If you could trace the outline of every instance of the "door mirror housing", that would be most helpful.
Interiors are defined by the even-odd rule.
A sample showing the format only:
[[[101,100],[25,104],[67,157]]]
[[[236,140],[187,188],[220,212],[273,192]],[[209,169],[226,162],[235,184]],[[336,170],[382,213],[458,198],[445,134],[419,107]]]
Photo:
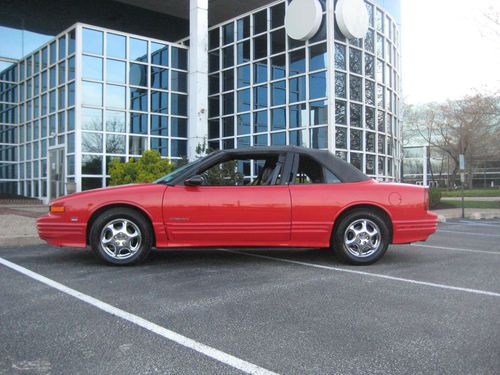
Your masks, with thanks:
[[[204,182],[204,178],[201,176],[199,175],[195,175],[185,180],[184,183],[185,186],[199,186],[203,185]]]

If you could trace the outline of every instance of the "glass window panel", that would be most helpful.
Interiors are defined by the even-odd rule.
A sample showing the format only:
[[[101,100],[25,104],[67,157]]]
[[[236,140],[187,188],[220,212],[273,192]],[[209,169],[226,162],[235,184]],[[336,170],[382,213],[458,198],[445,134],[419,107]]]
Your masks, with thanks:
[[[385,91],[383,86],[381,85],[377,85],[377,104],[380,108],[384,108],[385,104]]]
[[[138,39],[134,38],[130,38],[129,41],[129,59],[132,60],[143,62],[147,62],[148,60],[148,44],[146,40]]]
[[[250,114],[243,114],[237,116],[237,134],[239,135],[250,134],[251,131]]]
[[[258,133],[259,132],[264,132],[268,130],[268,119],[267,110],[263,111],[254,112],[253,118],[254,120],[254,132]],[[266,140],[264,144],[267,144],[267,137]]]
[[[223,44],[229,44],[234,42],[234,24],[235,23],[231,22],[227,24],[222,26]]]
[[[321,101],[310,102],[310,125],[317,125],[328,124],[328,107],[326,99]]]
[[[177,69],[186,70],[187,70],[187,50],[182,48],[172,47],[171,52],[172,50],[172,67]]]
[[[353,100],[362,102],[362,78],[356,76],[350,75],[350,99]]]
[[[384,58],[384,38],[382,35],[378,34],[377,33],[376,41],[377,41],[376,45],[377,53],[378,57]]]
[[[75,57],[70,57],[72,58],[68,59],[68,81],[75,79]]]
[[[223,132],[222,136],[225,137],[229,137],[234,136],[234,117],[232,116],[228,116],[230,117],[223,117],[222,120],[222,128]]]
[[[102,179],[100,178],[96,178],[84,177],[86,178],[82,178],[82,191],[90,190],[100,188],[102,187]]]
[[[271,60],[271,80],[283,78],[286,76],[286,56],[287,55],[283,54],[281,55],[272,57]]]
[[[351,103],[350,106],[350,125],[354,127],[362,127],[362,105],[353,103]]]
[[[267,139],[267,135],[265,134],[261,135],[254,136],[254,146],[267,146],[268,144]]]
[[[171,94],[172,105],[171,114],[176,115],[183,116],[187,116],[187,95],[175,94]]]
[[[66,56],[66,40],[65,36],[59,37],[58,44],[59,60],[64,59]]]
[[[275,82],[271,84],[271,90],[272,94],[271,99],[271,105],[273,106],[286,104],[286,82],[287,81],[283,80],[281,81]]]
[[[307,147],[305,143],[305,139],[304,130],[299,130],[297,131],[290,131],[289,134],[289,144],[298,146]]]
[[[246,38],[250,36],[250,17],[248,16],[237,20],[237,36],[238,40],[240,40]]]
[[[271,130],[275,130],[284,129],[286,128],[286,107],[282,107],[278,108],[275,108],[271,110]]]
[[[101,83],[96,83],[84,81],[82,83],[82,103],[85,105],[98,106],[102,106],[103,100],[103,88]]]
[[[209,31],[209,49],[213,49],[219,47],[219,40],[220,36],[219,29],[218,27],[214,29]]]
[[[214,96],[216,97],[209,97],[208,100],[209,104],[208,109],[208,116],[209,118],[217,116],[219,116],[220,110],[219,108],[220,102],[219,96]]]
[[[335,68],[345,70],[346,68],[346,48],[343,44],[335,43],[335,50],[334,54]]]
[[[366,54],[365,55],[365,75],[370,78],[374,79],[375,77],[374,58],[372,55]]]
[[[366,106],[368,107],[365,107],[365,126],[369,129],[375,130],[375,116],[374,112],[375,112],[374,108],[370,107]]]
[[[55,66],[49,69],[49,87],[52,88],[56,87],[57,83],[56,82],[56,68]],[[31,97],[31,81],[30,79],[27,83],[27,87],[26,96],[28,99]]]
[[[309,87],[310,99],[314,99],[324,97],[326,97],[326,74],[325,72],[321,72],[319,73],[311,74],[309,77]]]
[[[361,171],[363,171],[363,159],[362,154],[353,152],[353,153],[350,154],[350,163],[355,167]]]
[[[343,101],[337,100],[335,102],[335,123],[338,124],[347,125],[347,103]]]
[[[253,19],[254,17],[254,35],[257,34],[264,32],[267,30],[267,9],[266,9],[254,14]]]
[[[58,109],[60,110],[65,108],[66,104],[66,90],[64,86],[63,86],[58,89]],[[35,113],[35,117],[37,117],[36,111]],[[37,110],[36,106],[35,109]],[[37,101],[34,102],[37,103]]]
[[[366,137],[365,135],[366,141],[366,151],[369,152],[375,152],[375,133],[373,132],[366,132]]]
[[[254,70],[254,84],[262,83],[267,82],[267,75],[268,77],[267,70],[267,62],[266,60],[262,60],[253,64]]]
[[[151,115],[151,135],[164,136],[168,136],[168,117],[166,116],[155,115]]]
[[[165,156],[164,157],[168,156],[168,139],[166,138],[160,138],[152,137],[150,141],[151,143],[151,149],[159,152],[161,156]]]
[[[107,33],[107,57],[111,57],[126,59],[126,37],[117,34]]]
[[[289,75],[291,76],[297,74],[305,73],[305,49],[301,49],[299,50],[293,51],[289,53]]]
[[[106,131],[111,132],[118,132],[122,133],[125,132],[126,128],[126,113],[121,111],[112,111],[108,110],[105,112],[106,116]]]
[[[267,35],[261,35],[263,36],[255,37],[254,40],[254,59],[258,59],[266,57],[268,55],[267,50]]]
[[[152,88],[163,89],[168,89],[168,69],[165,69],[157,67],[151,67],[151,86]],[[176,71],[172,71],[172,75],[174,73],[181,73]]]
[[[366,104],[373,105],[375,105],[375,83],[371,81],[367,80],[365,80],[365,100]]]
[[[219,50],[214,50],[216,51],[209,52],[209,72],[214,72],[220,69],[220,64],[219,57],[220,59]]]
[[[378,157],[378,174],[381,175],[385,175],[385,157]]]
[[[317,128],[312,128],[311,131],[311,147],[313,148],[320,149],[324,149],[328,147],[328,134],[327,127],[321,127]]]
[[[174,69],[171,73],[172,77],[171,78],[171,88],[173,91],[186,92],[187,94],[187,74],[186,72],[174,71]]]
[[[365,173],[369,175],[374,175],[375,173],[375,155],[366,154],[366,171]]]
[[[106,134],[106,153],[111,154],[125,154],[126,150],[126,136],[124,135],[112,134]]]
[[[147,114],[136,113],[131,112],[133,113],[130,113],[130,133],[139,134],[147,134],[148,132]]]
[[[285,9],[285,4],[284,2],[272,7],[271,8],[271,27],[272,29],[283,26],[284,25]]]
[[[346,90],[347,92],[346,85],[346,75],[345,73],[337,72],[336,70],[335,75],[335,95],[338,97],[346,98]]]
[[[290,128],[292,128],[303,127],[308,125],[307,116],[307,108],[305,103],[303,104],[289,106],[289,124]]]
[[[172,139],[171,144],[171,156],[174,157],[185,157],[187,154],[187,141],[183,140]]]
[[[271,54],[275,54],[278,53],[285,51],[286,47],[286,35],[285,30],[284,28],[271,32]]]
[[[292,103],[305,100],[306,98],[306,77],[304,76],[300,76],[300,77],[289,79],[289,87],[288,91],[289,93],[289,102]]]
[[[103,77],[103,59],[95,57],[83,55],[82,60],[82,74],[83,78],[97,80],[102,81]]]
[[[234,94],[235,93],[232,92],[225,94],[222,97],[222,103],[223,115],[231,114],[234,113]]]
[[[234,71],[233,69],[229,69],[222,72],[223,82],[223,91],[227,91],[234,90]]]
[[[219,92],[220,90],[220,86],[219,73],[214,73],[216,74],[209,75],[208,80],[208,91],[209,95],[215,94]]]
[[[326,19],[325,15],[323,15],[320,27],[316,34],[310,39],[309,40],[310,43],[312,43],[324,40],[326,39]]]
[[[347,149],[347,128],[337,126],[335,129],[335,140],[336,148]]]
[[[129,154],[136,155],[142,155],[145,150],[146,152],[147,142],[147,137],[133,136],[129,136]]]
[[[130,110],[147,111],[148,109],[148,98],[147,91],[146,89],[134,88],[130,88]]]
[[[325,69],[327,65],[327,51],[326,42],[321,44],[310,47],[310,58],[309,65],[310,63],[309,70],[311,71],[321,69]]]
[[[121,61],[107,59],[106,63],[107,67],[106,68],[107,73],[106,77],[108,82],[121,83],[125,84],[126,80],[126,63]]]
[[[246,41],[238,43],[237,46],[237,64],[241,64],[250,61],[250,42],[251,41],[247,40]]]
[[[155,91],[151,91],[151,112],[162,113],[168,113],[168,93],[166,92]]]
[[[72,83],[67,86],[68,88],[68,94],[67,92],[68,98],[68,107],[70,107],[74,105],[75,103],[75,85],[76,84]]]
[[[381,153],[385,153],[385,136],[384,136],[380,134],[378,136],[378,152]]]
[[[378,131],[383,132],[385,132],[385,114],[383,111],[379,110],[377,113],[377,123]]]
[[[103,125],[102,110],[98,109],[88,108],[82,108],[81,121],[81,126],[83,130],[91,130],[100,131],[103,129]]]
[[[187,138],[187,119],[185,118],[171,117],[171,136],[174,137],[180,137]]]
[[[102,174],[102,156],[92,155],[82,155],[82,174],[91,175],[97,175]]]
[[[90,53],[99,55],[103,55],[103,33],[99,31],[86,28],[83,28],[82,35],[82,49],[84,53]],[[52,61],[52,44],[51,46],[51,63]]]
[[[222,56],[223,68],[226,68],[234,66],[234,45],[230,45],[222,49]]]
[[[268,86],[264,85],[262,86],[258,86],[254,87],[254,98],[253,96],[254,104],[254,109],[267,108],[267,87]]]
[[[66,63],[64,62],[62,62],[58,64],[58,84],[62,84],[66,82]],[[35,96],[38,92],[37,91],[37,87],[35,85]]]
[[[374,51],[374,32],[373,30],[369,30],[366,35],[365,38],[365,49],[373,53]]]
[[[362,74],[362,54],[360,50],[354,48],[350,48],[349,51],[349,63],[350,71],[354,73],[361,74]]]
[[[148,68],[147,65],[140,64],[130,63],[129,80],[129,84],[132,85],[147,87],[148,84],[147,79],[147,72]]]
[[[126,103],[126,88],[123,86],[111,85],[107,84],[106,87],[106,107],[111,107],[116,108],[125,109]]]
[[[103,149],[102,144],[102,133],[96,133],[82,132],[82,152],[98,153],[102,153]]]
[[[151,45],[151,63],[156,65],[167,66],[168,66],[168,61],[169,53],[168,46],[164,44],[152,42]]]
[[[250,85],[250,66],[249,64],[237,68],[237,75],[238,85],[237,83],[238,88],[245,87]],[[218,79],[217,81],[217,92],[218,90]]]
[[[279,132],[277,133],[272,133],[271,136],[271,145],[285,145],[286,143],[286,132]]]
[[[250,89],[246,89],[244,90],[239,90],[237,93],[237,106],[238,112],[242,112],[249,111],[250,109]]]
[[[215,120],[209,120],[208,123],[208,138],[211,139],[215,138],[219,138],[220,134],[219,124],[219,120],[217,119]]]
[[[75,128],[75,113],[74,109],[70,109],[72,110],[67,111],[67,117],[68,131],[74,130]]]

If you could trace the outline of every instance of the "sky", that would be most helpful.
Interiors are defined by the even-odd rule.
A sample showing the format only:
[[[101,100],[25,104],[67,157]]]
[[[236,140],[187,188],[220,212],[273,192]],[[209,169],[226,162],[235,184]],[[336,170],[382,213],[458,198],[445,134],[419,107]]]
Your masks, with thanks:
[[[496,28],[499,33],[496,37],[484,15],[492,6],[500,16],[500,0],[402,0],[402,48],[402,87],[404,100],[410,104],[415,104],[459,98],[477,91],[500,91],[500,27]]]

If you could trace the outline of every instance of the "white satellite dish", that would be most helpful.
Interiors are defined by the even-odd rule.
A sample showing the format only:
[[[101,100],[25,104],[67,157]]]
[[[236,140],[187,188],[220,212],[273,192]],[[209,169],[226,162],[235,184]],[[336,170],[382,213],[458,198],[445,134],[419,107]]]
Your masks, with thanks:
[[[343,35],[348,39],[359,38],[364,38],[368,30],[369,21],[367,9],[363,0],[338,0],[335,11],[335,18],[338,26]]]
[[[285,21],[285,28],[288,35],[292,39],[304,41],[314,36],[320,28],[322,20],[322,7],[318,0],[293,0],[288,6],[286,10]]]

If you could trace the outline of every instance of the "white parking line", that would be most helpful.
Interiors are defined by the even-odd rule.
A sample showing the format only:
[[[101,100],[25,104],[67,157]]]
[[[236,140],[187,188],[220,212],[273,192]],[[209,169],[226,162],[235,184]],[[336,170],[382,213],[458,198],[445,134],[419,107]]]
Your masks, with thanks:
[[[237,254],[260,258],[310,267],[312,267],[327,270],[336,271],[354,274],[385,279],[413,284],[445,289],[466,292],[475,294],[484,295],[495,297],[500,297],[500,293],[469,288],[457,287],[448,285],[422,281],[418,280],[410,279],[381,274],[367,272],[323,265],[287,259],[256,254],[244,252],[221,249],[221,251]]]
[[[204,344],[184,336],[154,323],[138,316],[127,312],[88,295],[82,293],[37,273],[2,258],[0,258],[0,264],[51,287],[91,305],[101,310],[130,322],[176,343],[237,369],[249,374],[264,375],[277,375],[277,373],[270,371],[251,363]]]
[[[432,248],[449,250],[456,251],[468,252],[477,253],[484,253],[489,254],[500,255],[500,250],[499,252],[482,250],[468,249],[449,247],[439,246],[422,244],[414,243],[413,243],[409,246]]]
[[[469,232],[460,231],[446,230],[439,229],[438,228],[437,233],[441,232],[450,233],[455,233],[469,235],[473,235],[487,237],[500,237],[500,235],[492,234],[488,234]]]

